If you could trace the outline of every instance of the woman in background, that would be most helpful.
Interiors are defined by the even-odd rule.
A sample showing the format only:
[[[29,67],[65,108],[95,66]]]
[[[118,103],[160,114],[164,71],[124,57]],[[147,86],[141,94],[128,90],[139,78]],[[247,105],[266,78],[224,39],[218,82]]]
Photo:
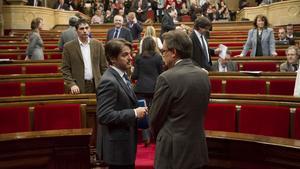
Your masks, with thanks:
[[[152,37],[156,44],[157,51],[158,49],[161,50],[163,46],[161,41],[160,38],[156,36],[156,32],[154,27],[152,26],[147,26],[146,29],[145,34],[144,32],[144,36],[140,42],[139,51],[140,55],[142,52],[142,48],[143,40],[147,37]]]
[[[258,15],[254,20],[254,28],[251,29],[248,33],[248,37],[243,49],[242,53],[239,56],[241,57],[246,56],[251,47],[252,50],[250,55],[251,57],[260,56],[277,56],[277,54],[275,48],[275,44],[274,33],[272,28],[269,28],[269,24],[267,19],[266,17],[262,15]]]
[[[31,31],[29,34],[29,43],[26,50],[26,60],[44,60],[43,45],[43,41],[40,35],[40,30],[42,29],[43,23],[43,19],[39,17],[34,19],[33,19],[31,23]]]
[[[142,53],[138,55],[137,56],[135,62],[134,69],[133,73],[131,77],[132,80],[137,80],[134,90],[139,100],[140,99],[145,99],[148,107],[149,109],[151,106],[152,100],[154,92],[157,76],[158,77],[163,70],[163,61],[161,56],[159,52],[157,52],[156,44],[153,38],[154,37],[145,37],[143,40],[142,49]],[[143,141],[147,147],[150,143],[150,133],[149,129],[144,129],[143,132]]]

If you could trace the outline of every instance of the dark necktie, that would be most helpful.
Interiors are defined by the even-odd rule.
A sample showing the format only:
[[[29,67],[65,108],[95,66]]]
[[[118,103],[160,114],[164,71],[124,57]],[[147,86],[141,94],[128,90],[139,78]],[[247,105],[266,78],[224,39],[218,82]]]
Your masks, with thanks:
[[[204,37],[205,36],[201,35],[202,49],[204,50],[205,60],[208,62],[206,63],[210,63],[209,57],[208,55],[208,51],[205,41],[204,43],[205,39],[204,41]]]
[[[118,38],[119,29],[116,29],[114,34],[113,38]]]
[[[296,64],[292,64],[294,71],[297,71],[298,69],[298,65]]]
[[[126,73],[123,75],[123,76],[126,81],[126,84],[129,89],[132,90],[131,83]]]

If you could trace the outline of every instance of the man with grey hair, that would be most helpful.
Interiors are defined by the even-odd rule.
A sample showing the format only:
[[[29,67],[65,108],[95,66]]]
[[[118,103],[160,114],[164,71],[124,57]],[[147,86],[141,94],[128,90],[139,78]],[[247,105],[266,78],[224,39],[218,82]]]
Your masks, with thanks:
[[[60,39],[59,42],[59,48],[62,52],[64,44],[68,42],[77,38],[77,34],[76,29],[75,27],[79,18],[75,16],[71,16],[69,19],[69,28],[61,33]]]
[[[132,39],[132,35],[129,29],[125,27],[123,27],[124,20],[122,16],[121,15],[118,15],[114,16],[114,23],[115,27],[108,30],[107,35],[107,43],[110,40],[117,38],[122,38],[128,41],[128,42],[132,42],[133,38]]]
[[[299,68],[299,48],[296,46],[291,46],[286,49],[286,51],[287,61],[281,64],[280,67],[280,72],[294,72],[298,70]]]
[[[199,67],[194,65],[191,59],[192,42],[188,35],[182,31],[177,30],[168,32],[163,35],[164,40],[163,45],[163,58],[168,69],[158,77],[153,100],[149,115],[150,117],[150,127],[156,139],[156,144],[154,168],[159,169],[201,169],[208,161],[208,155],[204,129],[204,116],[208,106],[210,94],[210,85],[207,73]]]

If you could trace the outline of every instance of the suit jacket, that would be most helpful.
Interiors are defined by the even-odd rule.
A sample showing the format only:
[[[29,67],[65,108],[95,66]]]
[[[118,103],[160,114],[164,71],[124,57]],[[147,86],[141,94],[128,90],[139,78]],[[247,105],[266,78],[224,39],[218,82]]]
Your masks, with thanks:
[[[175,30],[176,26],[175,25],[172,17],[166,12],[162,19],[161,28],[161,33],[160,35],[162,40],[162,34],[171,30]]]
[[[141,33],[143,30],[142,24],[139,20],[138,22],[131,25],[132,24],[128,22],[126,25],[127,27],[130,31],[132,35],[133,40],[140,40],[141,38]]]
[[[277,51],[275,49],[275,44],[274,33],[272,28],[264,28],[262,32],[262,41],[261,39],[262,50],[263,56],[270,56]],[[256,53],[257,43],[257,31],[258,31],[255,27],[248,32],[248,37],[241,54],[245,57],[250,48],[252,49],[250,56],[253,57],[255,57]]]
[[[145,56],[139,55],[136,57],[134,69],[133,73],[131,77],[132,79],[137,80],[137,82],[134,89],[136,93],[154,93],[155,86],[157,77],[162,73],[163,69],[163,61],[161,56],[157,53],[153,53],[153,55],[149,56]]]
[[[133,1],[132,2],[131,11],[135,12],[138,20],[142,22],[146,21],[147,19],[148,4],[148,0],[142,0],[141,8],[142,12],[141,13],[137,13],[138,7],[139,9],[138,4],[139,0],[135,0]]]
[[[66,84],[69,88],[73,86],[73,85],[77,85],[80,89],[80,93],[85,93],[84,65],[83,58],[80,47],[79,41],[80,40],[76,39],[66,43],[64,46],[62,64],[61,72],[62,70],[64,80]],[[107,62],[104,53],[104,49],[102,43],[97,40],[93,39],[90,39],[90,44],[91,60],[93,76],[95,87],[96,88],[100,82],[101,75],[103,74],[107,67]]]
[[[29,35],[29,43],[27,47],[26,54],[31,60],[44,60],[43,45],[43,41],[39,33],[35,32],[31,32]]]
[[[208,162],[207,148],[204,130],[204,116],[209,102],[210,92],[210,84],[208,76],[202,69],[192,63],[191,59],[183,59],[183,60],[170,69],[161,74],[158,78],[153,100],[149,115],[150,115],[150,127],[156,139],[156,147],[154,168],[159,169],[184,169],[199,168]]]
[[[136,97],[133,92],[130,92],[128,87],[125,83],[122,78],[117,71],[110,67],[106,71],[103,75],[99,86],[97,90],[97,121],[98,125],[97,136],[97,153],[101,160],[111,165],[134,165],[136,154],[137,135],[136,120],[135,114],[133,109],[137,107],[137,101]]]
[[[208,50],[210,61],[208,62],[206,57],[202,46],[200,41],[195,32],[196,31],[192,31],[191,35],[190,36],[191,39],[193,44],[193,49],[191,59],[192,57],[192,59],[196,65],[201,67],[207,70],[210,70],[211,68],[212,63],[211,60],[211,55],[214,55],[214,50],[209,48],[208,49]],[[208,43],[205,37],[207,45]]]
[[[227,64],[227,70],[228,72],[233,71],[238,71],[237,65],[236,62],[230,61],[228,61]],[[212,67],[212,69],[210,70],[215,71],[219,72],[219,62],[217,61],[215,62],[213,62]]]
[[[59,9],[68,10],[70,10],[69,6],[65,3],[61,6],[60,7]],[[58,2],[54,4],[53,9],[57,9],[59,7],[60,3],[58,3]]]
[[[59,48],[62,50],[65,43],[66,43],[72,40],[77,39],[78,35],[77,34],[76,29],[75,27],[71,27],[71,25],[68,29],[61,33],[59,44]]]
[[[122,38],[128,41],[128,42],[132,42],[133,39],[130,31],[128,28],[122,27],[120,33],[119,32],[119,37],[117,38]],[[110,28],[112,29],[108,30],[107,37],[107,42],[112,39],[113,39],[114,34],[115,30],[115,28]]]
[[[285,62],[280,65],[280,72],[294,72],[297,70],[294,70],[293,66],[286,61],[287,62]],[[298,66],[298,70],[299,68],[299,64],[297,64]]]

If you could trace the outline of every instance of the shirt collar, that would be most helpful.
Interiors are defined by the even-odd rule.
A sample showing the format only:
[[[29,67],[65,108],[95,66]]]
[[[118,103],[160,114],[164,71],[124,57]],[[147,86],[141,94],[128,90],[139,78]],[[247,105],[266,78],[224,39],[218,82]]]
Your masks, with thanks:
[[[117,71],[118,74],[123,78],[123,77],[125,73],[126,72],[124,72],[118,68],[112,65],[111,64],[111,68],[112,68],[116,71]]]
[[[90,43],[90,38],[88,38],[88,40],[87,44],[86,44],[82,42],[81,41],[78,37],[79,44],[82,46],[89,45]]]
[[[175,64],[175,65],[181,62],[183,60],[181,59],[180,59],[176,61]]]

